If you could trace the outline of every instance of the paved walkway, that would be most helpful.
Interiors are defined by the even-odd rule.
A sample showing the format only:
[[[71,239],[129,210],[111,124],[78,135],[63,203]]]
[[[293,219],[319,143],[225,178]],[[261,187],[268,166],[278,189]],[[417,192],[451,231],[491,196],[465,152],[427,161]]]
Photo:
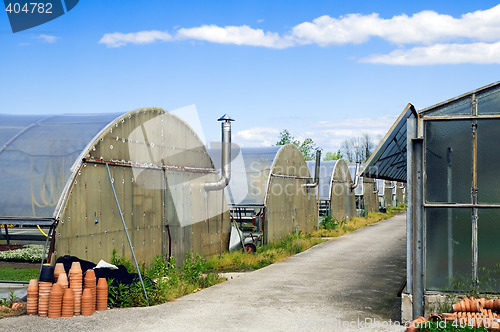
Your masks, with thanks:
[[[394,324],[399,320],[400,300],[397,293],[405,277],[405,214],[400,214],[393,218],[364,228],[342,237],[321,244],[287,260],[244,275],[172,302],[148,308],[115,309],[96,313],[89,317],[78,317],[53,319],[25,316],[0,320],[1,331],[148,331],[160,331],[255,330],[259,331],[324,330],[345,331],[360,327],[367,331],[404,331],[403,327]]]

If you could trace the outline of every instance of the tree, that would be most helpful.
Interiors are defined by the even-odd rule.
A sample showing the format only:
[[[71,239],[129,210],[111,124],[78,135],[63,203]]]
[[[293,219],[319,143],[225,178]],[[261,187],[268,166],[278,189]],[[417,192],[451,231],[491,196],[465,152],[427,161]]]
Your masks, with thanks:
[[[324,157],[323,160],[326,161],[334,160],[338,160],[343,158],[343,156],[340,149],[336,152],[327,152]]]
[[[280,133],[279,139],[275,145],[280,146],[288,144],[292,144],[298,147],[300,151],[303,155],[306,160],[315,160],[315,153],[314,151],[316,147],[314,142],[311,138],[307,138],[302,142],[301,142],[293,137],[288,130],[284,129]]]
[[[360,137],[356,137],[344,140],[341,145],[341,151],[343,156],[347,161],[352,162],[363,162],[367,160],[373,152],[376,145],[373,139],[367,133],[363,133]]]

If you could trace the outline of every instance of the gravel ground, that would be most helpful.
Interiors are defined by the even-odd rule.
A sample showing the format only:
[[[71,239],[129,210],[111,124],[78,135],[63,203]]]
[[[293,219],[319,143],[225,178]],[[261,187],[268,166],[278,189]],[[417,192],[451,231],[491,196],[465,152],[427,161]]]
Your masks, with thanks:
[[[405,214],[401,213],[395,217],[321,244],[287,260],[244,275],[235,275],[226,282],[162,305],[144,308],[116,309],[95,313],[91,316],[53,319],[29,316],[0,319],[0,331],[145,331],[186,330],[195,331],[218,330],[229,331],[247,329],[272,331],[319,330],[346,331],[355,330],[378,331],[405,331],[399,323],[400,299],[396,295],[405,277]]]

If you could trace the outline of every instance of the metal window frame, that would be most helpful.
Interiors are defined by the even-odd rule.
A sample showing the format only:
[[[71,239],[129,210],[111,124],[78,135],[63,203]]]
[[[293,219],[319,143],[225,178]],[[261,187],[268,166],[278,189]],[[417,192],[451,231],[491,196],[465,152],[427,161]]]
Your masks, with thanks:
[[[475,92],[470,95],[471,105],[471,115],[465,115],[461,114],[455,115],[451,114],[446,116],[432,116],[432,114],[420,113],[419,129],[423,142],[422,158],[423,164],[423,190],[422,203],[423,209],[422,214],[424,230],[423,231],[425,235],[425,212],[427,208],[463,208],[472,209],[471,218],[472,236],[471,240],[472,254],[471,279],[476,284],[478,280],[478,215],[479,209],[485,209],[500,208],[500,204],[484,204],[478,203],[477,168],[478,159],[477,150],[477,124],[478,120],[493,119],[500,119],[500,114],[478,114],[478,96]],[[426,163],[427,159],[427,142],[426,135],[423,135],[425,131],[426,125],[429,121],[470,121],[471,125],[471,141],[472,145],[471,154],[471,166],[472,179],[471,188],[471,203],[457,203],[449,202],[447,203],[427,201],[426,185],[427,175],[427,167]],[[424,256],[424,272],[425,270],[425,252],[423,252]],[[424,280],[424,290],[426,288]],[[424,235],[424,242],[426,240]]]

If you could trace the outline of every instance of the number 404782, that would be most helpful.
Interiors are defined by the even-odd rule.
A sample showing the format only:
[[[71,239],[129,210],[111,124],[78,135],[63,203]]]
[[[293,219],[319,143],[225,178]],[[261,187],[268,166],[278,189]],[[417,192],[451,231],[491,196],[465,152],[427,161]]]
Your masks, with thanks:
[[[29,14],[27,13],[36,14],[52,14],[52,3],[41,3],[34,2],[30,3],[24,3],[24,5],[17,3],[8,3],[6,10],[9,14],[16,13],[14,14],[24,13]]]

